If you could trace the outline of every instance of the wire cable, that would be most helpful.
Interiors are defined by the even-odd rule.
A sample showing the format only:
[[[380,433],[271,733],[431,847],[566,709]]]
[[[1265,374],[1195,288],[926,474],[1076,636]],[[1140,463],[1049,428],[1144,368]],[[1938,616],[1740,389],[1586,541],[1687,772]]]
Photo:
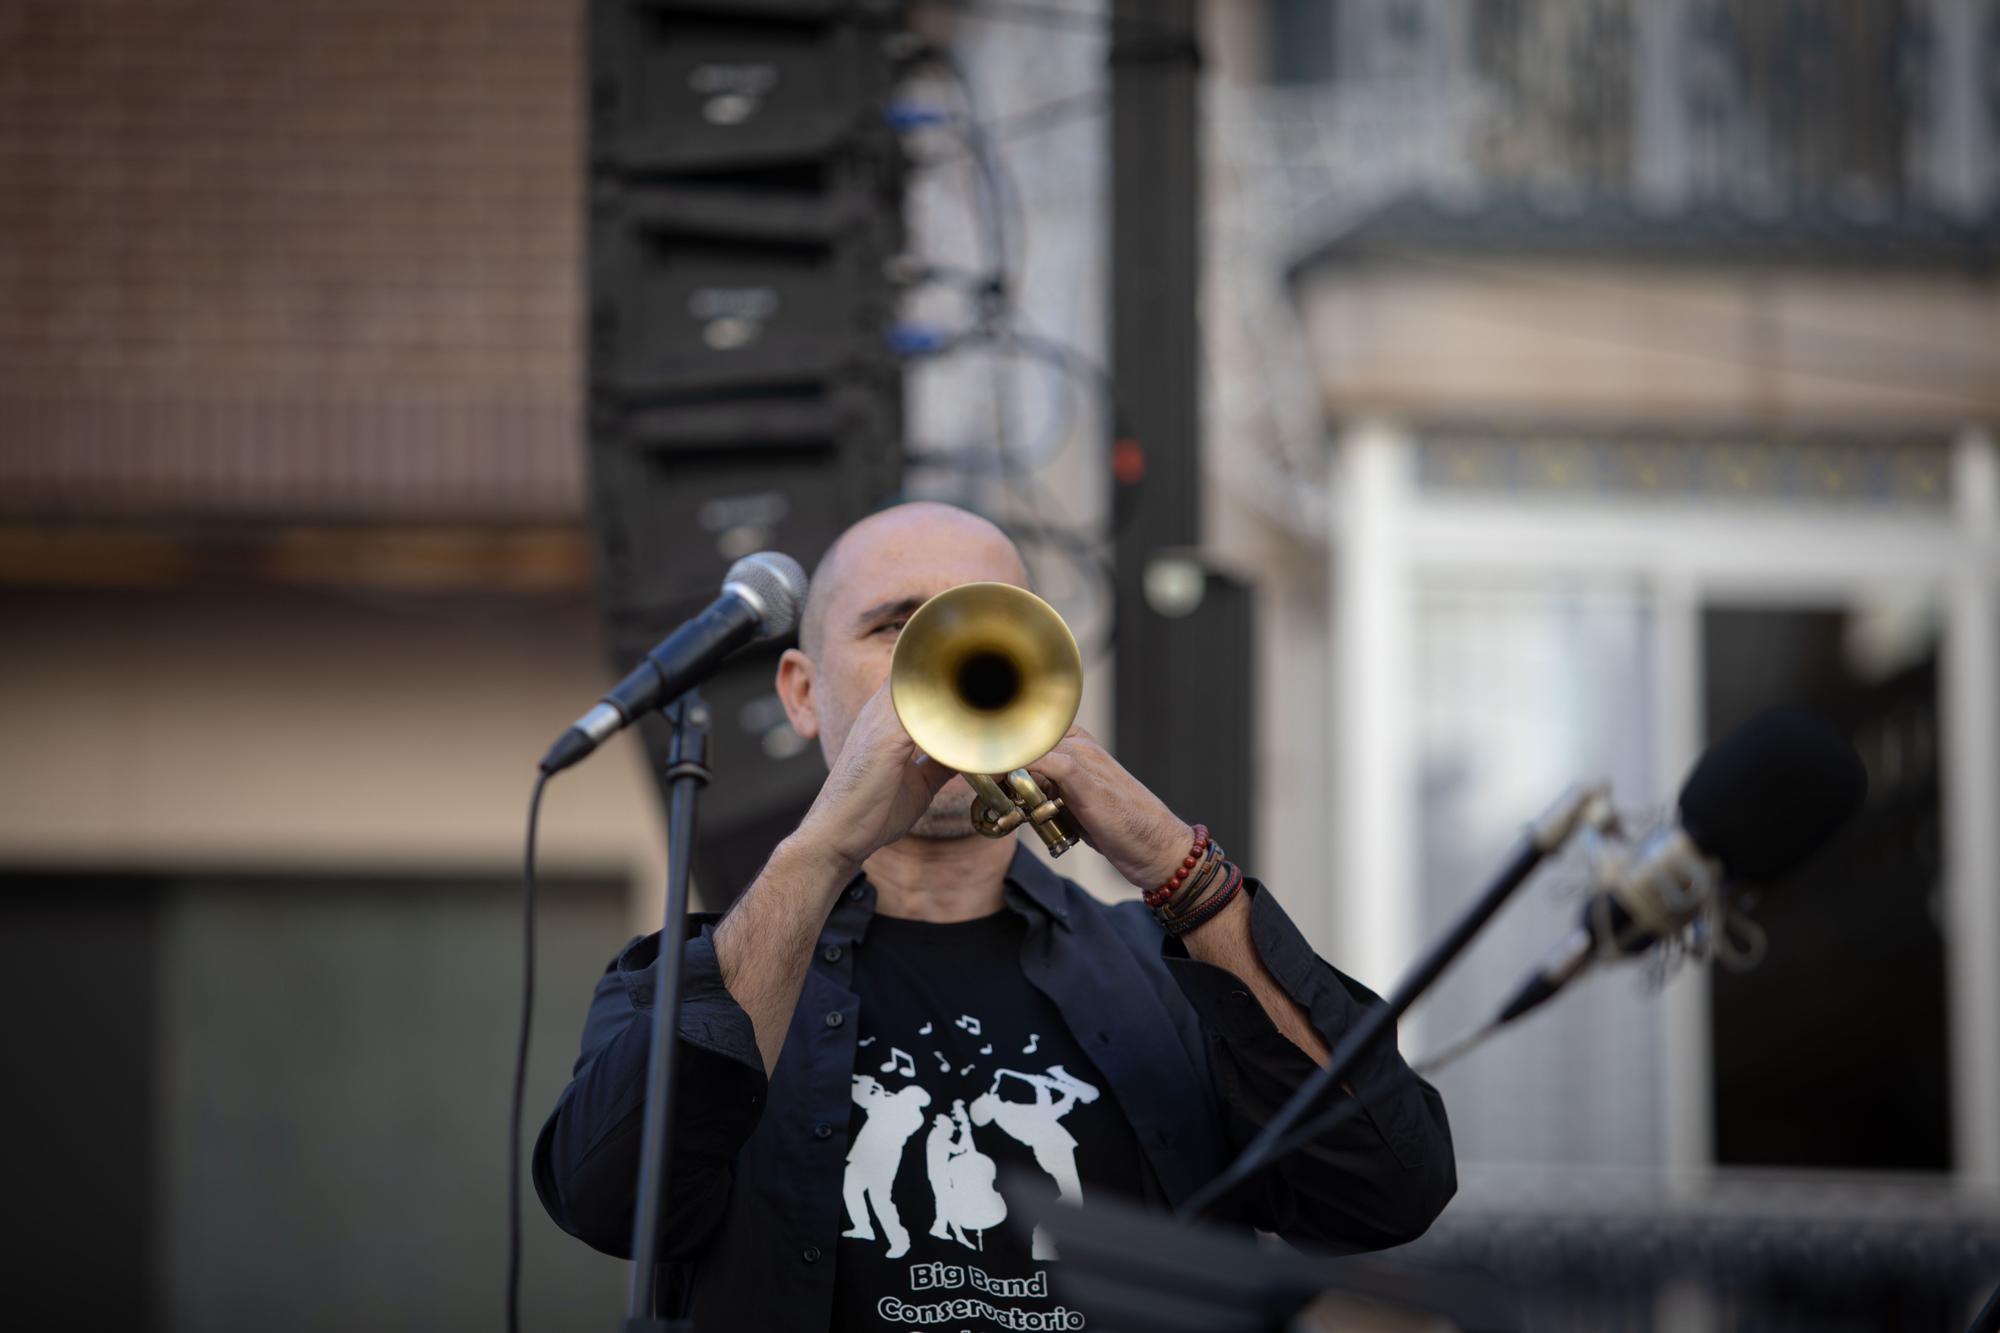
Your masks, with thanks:
[[[508,1333],[518,1333],[521,1262],[521,1196],[522,1120],[535,991],[535,953],[536,849],[539,812],[544,788],[552,774],[538,771],[528,807],[523,868],[523,944],[522,1003],[516,1047],[509,1120],[509,1139],[506,1290],[505,1295],[505,1320]]]
[[[1011,299],[1011,257],[1008,245],[1008,191],[1003,188],[1004,168],[990,140],[990,121],[980,94],[965,65],[950,46],[936,45],[926,48],[916,63],[931,63],[944,73],[958,90],[965,114],[947,123],[960,142],[963,155],[970,158],[979,183],[973,192],[982,230],[982,244],[990,288],[1001,303]]]
[[[1020,540],[1054,547],[1069,559],[1083,586],[1097,586],[1095,601],[1099,624],[1087,647],[1086,658],[1094,663],[1108,655],[1116,641],[1117,623],[1116,572],[1107,541],[1094,542],[1085,534],[1071,527],[1017,520],[1009,532]],[[1022,484],[1031,490],[1029,513],[1050,512],[1052,499],[1031,474],[1022,477]]]
[[[1004,328],[983,323],[958,332],[929,338],[921,355],[928,358],[970,350],[992,350],[1003,356],[1023,357],[1039,361],[1062,373],[1074,386],[1089,393],[1098,403],[1105,418],[1106,445],[1124,433],[1127,416],[1109,371],[1080,348],[1015,323]],[[976,279],[964,270],[940,268],[924,270],[923,279],[962,285]],[[1047,464],[1061,448],[1062,440],[1025,458],[1031,471]],[[942,458],[933,453],[926,461],[943,462]]]
[[[1482,1044],[1507,1024],[1497,1019],[1493,1019],[1423,1060],[1411,1063],[1413,1070],[1421,1077],[1428,1078],[1458,1061]]]
[[[989,139],[987,111],[967,68],[950,47],[937,47],[930,58],[951,77],[965,103],[966,117],[957,126],[976,171],[975,201],[983,232],[984,260],[990,277],[977,293],[977,328],[1000,347],[1002,356],[988,363],[988,378],[993,410],[993,443],[997,475],[1003,490],[1026,504],[1019,476],[1022,465],[1014,450],[1011,407],[1013,393],[1007,353],[1014,334],[1013,258],[1010,243],[1010,201],[1018,202],[1004,168]],[[1021,262],[1025,267],[1026,221],[1013,230],[1023,247]]]
[[[1274,1162],[1291,1153],[1337,1124],[1342,1117],[1335,1113],[1342,1109],[1338,1106],[1306,1121],[1272,1144],[1266,1157],[1266,1162]],[[1434,1072],[1457,1060],[1485,1041],[1495,1032],[1525,1017],[1525,1013],[1508,1020],[1496,1018],[1480,1029],[1424,1062],[1424,1072]],[[1633,943],[1644,934],[1644,927],[1635,924],[1622,933],[1605,936],[1599,953],[1606,958],[1623,957],[1623,946]]]
[[[1109,107],[1109,95],[1103,88],[1094,88],[1050,99],[994,118],[985,125],[985,138],[989,144],[1004,144],[1058,129],[1106,114]],[[915,158],[913,165],[920,169],[947,165],[970,151],[969,146],[961,145]]]
[[[927,358],[979,348],[995,353],[990,382],[994,418],[990,467],[977,461],[982,451],[955,449],[912,455],[913,464],[950,468],[966,477],[991,474],[1022,513],[989,515],[1025,545],[1052,549],[1071,562],[1083,586],[1103,585],[1103,625],[1093,649],[1105,653],[1115,640],[1115,573],[1108,550],[1118,532],[1089,533],[1073,525],[1046,523],[1033,516],[1059,512],[1033,475],[1060,453],[1073,434],[1079,390],[1090,392],[1102,413],[1106,460],[1126,420],[1108,371],[1081,350],[1027,327],[1015,303],[1013,245],[1021,246],[1020,264],[1026,265],[1026,221],[1010,226],[1019,202],[1004,162],[993,146],[995,127],[963,62],[950,47],[931,46],[912,63],[935,65],[957,86],[966,116],[956,127],[962,148],[977,170],[973,185],[981,227],[984,273],[941,264],[919,266],[914,280],[953,286],[970,294],[975,306],[969,328],[954,334],[911,336],[909,344]],[[1017,448],[1011,407],[1013,382],[1006,368],[1023,357],[1055,368],[1066,379],[1052,420],[1032,450]],[[1100,89],[1033,106],[1009,120],[1012,125],[1036,125],[1058,120],[1079,107],[1101,110],[1109,103]]]
[[[951,47],[931,46],[914,62],[935,64],[957,85],[968,119],[959,126],[961,142],[978,169],[976,192],[985,241],[986,276],[942,265],[928,266],[921,277],[962,287],[976,295],[978,310],[971,330],[939,341],[938,353],[984,342],[999,343],[1004,357],[1020,350],[1061,370],[1079,384],[1086,385],[1099,397],[1108,420],[1107,448],[1124,433],[1126,418],[1108,370],[1078,349],[1027,328],[1015,303],[1008,214],[1019,205],[1003,160],[993,149],[993,123],[965,66]],[[1029,108],[1021,117],[1039,117],[1052,107],[1069,107],[1093,99],[1099,108],[1106,104],[1099,89]],[[1066,442],[1066,433],[1024,466],[1030,469],[1041,467]],[[1004,485],[1014,489],[1013,455],[1003,451],[998,472]],[[1011,443],[1007,421],[995,420],[1003,450]],[[1025,263],[1026,221],[1013,229]],[[996,398],[1003,392],[996,378]],[[996,417],[1005,409],[996,402]]]

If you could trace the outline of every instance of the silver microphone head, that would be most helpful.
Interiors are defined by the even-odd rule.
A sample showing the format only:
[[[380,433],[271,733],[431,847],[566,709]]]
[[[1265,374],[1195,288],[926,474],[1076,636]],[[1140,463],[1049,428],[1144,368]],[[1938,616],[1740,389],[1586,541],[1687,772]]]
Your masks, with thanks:
[[[807,576],[798,562],[790,556],[774,551],[763,551],[741,558],[729,569],[722,586],[724,591],[740,597],[758,612],[761,636],[767,638],[781,637],[796,629],[802,614],[807,590]]]

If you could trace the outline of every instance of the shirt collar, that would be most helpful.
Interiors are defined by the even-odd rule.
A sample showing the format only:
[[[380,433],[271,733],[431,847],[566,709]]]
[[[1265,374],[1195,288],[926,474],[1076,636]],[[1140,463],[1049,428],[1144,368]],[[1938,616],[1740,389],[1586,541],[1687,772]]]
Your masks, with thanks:
[[[1017,840],[1003,886],[1007,906],[1026,915],[1038,910],[1064,928],[1073,930],[1065,880],[1021,841]],[[866,933],[866,925],[874,913],[875,889],[858,869],[839,899],[827,924],[849,938],[857,938]]]
[[[1066,929],[1071,928],[1066,883],[1044,860],[1033,853],[1022,840],[1017,839],[1012,859],[1005,879],[1006,886],[1019,892]]]

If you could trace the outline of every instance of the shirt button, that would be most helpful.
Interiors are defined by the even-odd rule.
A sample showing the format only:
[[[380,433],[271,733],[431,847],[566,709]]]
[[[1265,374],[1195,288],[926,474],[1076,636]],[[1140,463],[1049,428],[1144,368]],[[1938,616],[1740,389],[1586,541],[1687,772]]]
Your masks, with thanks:
[[[822,952],[823,959],[828,963],[837,963],[843,955],[843,949],[838,945],[828,945]]]
[[[816,1263],[821,1256],[821,1250],[815,1246],[807,1246],[801,1253],[802,1261],[808,1264]]]
[[[839,1028],[844,1022],[844,1016],[842,1012],[837,1010],[826,1013],[824,1020],[825,1025],[829,1028]]]
[[[1240,989],[1236,989],[1229,992],[1229,998],[1236,1001],[1241,1002],[1247,1001],[1251,998],[1247,991]]]
[[[846,895],[850,900],[857,901],[863,896],[863,885],[857,884],[848,889]]]
[[[833,1132],[832,1127],[828,1124],[823,1122],[815,1125],[813,1132],[816,1139],[823,1140],[830,1138]]]

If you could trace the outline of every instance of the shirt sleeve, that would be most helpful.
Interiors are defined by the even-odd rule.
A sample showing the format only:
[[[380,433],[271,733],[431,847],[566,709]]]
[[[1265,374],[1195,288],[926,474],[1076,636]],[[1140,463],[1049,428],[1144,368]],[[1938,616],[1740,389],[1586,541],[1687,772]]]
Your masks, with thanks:
[[[596,986],[572,1076],[537,1138],[531,1166],[535,1187],[550,1217],[566,1231],[605,1253],[630,1258],[659,938],[657,933],[634,940],[610,964]],[[769,1087],[749,1017],[724,986],[712,941],[712,919],[692,918],[682,960],[672,1157],[659,1260],[691,1258],[720,1221],[733,1181],[735,1157],[757,1124]]]
[[[1365,1055],[1334,1100],[1360,1100],[1360,1108],[1285,1161],[1281,1169],[1266,1169],[1241,1187],[1224,1206],[1254,1225],[1298,1241],[1343,1250],[1375,1249],[1413,1240],[1426,1230],[1456,1190],[1455,1161],[1444,1105],[1436,1090],[1410,1070],[1391,1040],[1382,1040]],[[1243,981],[1227,970],[1189,957],[1181,940],[1168,936],[1161,947],[1170,972],[1197,1013],[1209,1040],[1211,1070],[1229,1127],[1232,1152],[1240,1150],[1317,1067],[1311,1058],[1280,1033]],[[1251,938],[1260,960],[1285,993],[1303,1009],[1331,1049],[1379,998],[1317,956],[1273,896],[1257,880],[1245,879],[1245,891],[1251,895]]]

